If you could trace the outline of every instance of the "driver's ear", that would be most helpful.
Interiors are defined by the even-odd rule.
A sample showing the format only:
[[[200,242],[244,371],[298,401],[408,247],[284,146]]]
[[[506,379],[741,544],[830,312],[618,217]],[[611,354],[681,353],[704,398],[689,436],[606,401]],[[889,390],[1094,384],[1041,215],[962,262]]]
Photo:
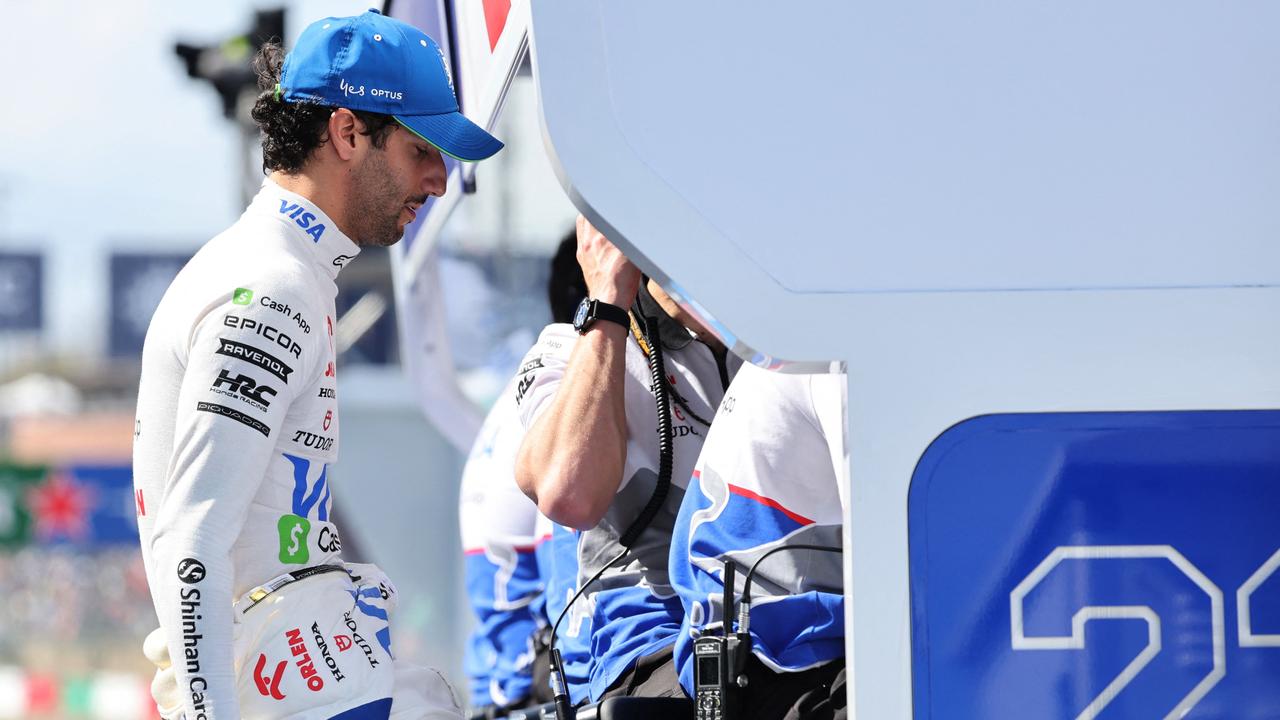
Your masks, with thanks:
[[[354,158],[357,151],[358,137],[364,125],[349,109],[339,108],[332,113],[328,122],[328,141],[342,160],[348,161]]]

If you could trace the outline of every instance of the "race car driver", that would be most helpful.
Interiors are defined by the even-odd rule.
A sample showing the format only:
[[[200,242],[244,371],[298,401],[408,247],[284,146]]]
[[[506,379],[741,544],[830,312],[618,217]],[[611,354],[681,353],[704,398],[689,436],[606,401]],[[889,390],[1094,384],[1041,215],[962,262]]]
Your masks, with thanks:
[[[673,677],[650,678],[650,669],[669,657],[682,610],[667,578],[670,533],[680,501],[717,406],[739,362],[727,354],[721,342],[651,280],[643,286],[639,269],[583,217],[578,217],[578,257],[590,294],[580,307],[573,326],[549,325],[524,360],[515,398],[527,432],[517,460],[516,480],[549,519],[579,530],[576,587],[585,587],[584,594],[570,609],[556,644],[564,655],[571,702],[596,701],[609,694],[683,695]],[[659,342],[665,356],[672,429],[671,489],[648,527],[635,541],[626,557],[588,588],[585,582],[621,554],[621,538],[649,502],[658,481],[660,450],[659,424],[648,357],[654,347]],[[644,337],[642,317],[630,318],[626,309],[638,301],[638,315],[657,319],[658,337]]]
[[[159,668],[151,690],[166,718],[454,718],[461,714],[451,690],[437,672],[394,662],[389,627],[396,598],[394,585],[375,567],[343,564],[339,531],[330,521],[329,467],[338,457],[339,426],[333,333],[337,274],[365,246],[393,245],[428,198],[446,191],[442,153],[477,161],[498,151],[502,144],[459,114],[447,68],[437,45],[418,29],[371,11],[357,16],[326,18],[306,28],[288,57],[269,44],[255,61],[263,90],[252,113],[263,132],[264,169],[271,173],[238,222],[206,244],[172,282],[153,318],[144,344],[134,451],[135,492],[143,558],[160,627],[144,642],[144,652]]]

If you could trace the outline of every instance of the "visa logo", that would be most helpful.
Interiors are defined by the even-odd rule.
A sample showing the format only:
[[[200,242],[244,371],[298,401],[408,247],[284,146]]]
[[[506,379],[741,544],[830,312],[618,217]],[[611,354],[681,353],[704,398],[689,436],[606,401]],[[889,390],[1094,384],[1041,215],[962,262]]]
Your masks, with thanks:
[[[280,214],[289,216],[307,234],[313,237],[314,243],[319,241],[325,229],[325,224],[311,225],[312,221],[317,220],[315,213],[307,212],[305,207],[295,203],[291,203],[287,200],[281,200]]]

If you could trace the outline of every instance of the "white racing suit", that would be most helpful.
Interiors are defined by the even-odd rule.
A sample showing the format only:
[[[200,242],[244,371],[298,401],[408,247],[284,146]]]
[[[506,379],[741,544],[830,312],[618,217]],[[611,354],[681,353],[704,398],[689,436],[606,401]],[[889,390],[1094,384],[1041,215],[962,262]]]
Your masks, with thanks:
[[[410,677],[391,661],[389,624],[394,595],[389,582],[373,566],[350,566],[358,581],[342,571],[341,538],[330,518],[329,465],[337,460],[339,426],[333,329],[337,273],[359,250],[317,206],[268,180],[239,221],[205,245],[172,282],[152,320],[144,346],[134,442],[135,492],[142,552],[160,628],[147,642],[147,655],[161,667],[153,689],[167,716],[198,720],[221,718],[326,718],[368,704],[360,717],[453,718],[461,714],[450,690],[435,672],[419,672],[422,684],[402,699],[396,676]],[[263,588],[274,591],[246,612],[244,598]],[[371,649],[344,647],[358,633]],[[340,571],[316,572],[331,565]]]

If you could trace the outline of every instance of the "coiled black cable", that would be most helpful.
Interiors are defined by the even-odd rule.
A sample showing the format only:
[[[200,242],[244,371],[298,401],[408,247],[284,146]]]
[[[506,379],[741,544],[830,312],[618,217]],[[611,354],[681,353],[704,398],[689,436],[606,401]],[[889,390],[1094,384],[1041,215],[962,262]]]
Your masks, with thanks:
[[[670,406],[662,345],[658,336],[657,319],[652,317],[644,317],[645,333],[649,340],[649,365],[654,391],[657,413],[659,440],[659,470],[656,485],[647,504],[621,537],[619,543],[628,550],[652,521],[665,502],[670,491],[674,449]]]

